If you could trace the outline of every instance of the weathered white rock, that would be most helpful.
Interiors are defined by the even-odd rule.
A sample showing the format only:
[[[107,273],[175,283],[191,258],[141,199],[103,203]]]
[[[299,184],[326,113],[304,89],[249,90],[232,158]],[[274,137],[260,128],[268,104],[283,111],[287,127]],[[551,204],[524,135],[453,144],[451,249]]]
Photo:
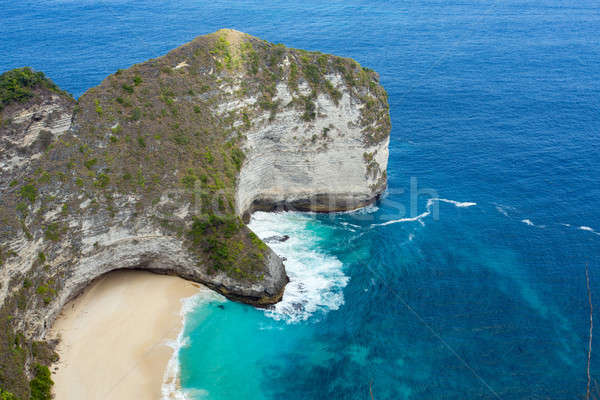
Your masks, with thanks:
[[[312,94],[317,90],[301,78],[297,83],[297,89],[292,92],[285,76],[275,85],[274,110],[263,110],[264,94],[259,86],[245,92],[243,72],[234,69],[216,76],[217,86],[201,93],[191,91],[173,98],[174,103],[202,102],[212,117],[231,120],[231,127],[223,137],[227,142],[234,136],[242,139],[245,156],[235,187],[235,208],[238,215],[247,217],[254,210],[296,209],[322,212],[350,210],[372,203],[385,190],[389,135],[388,102],[370,94],[368,87],[380,88],[373,74],[366,74],[369,80],[360,88],[354,88],[337,72],[323,76],[341,95],[336,102],[328,93]],[[222,272],[208,272],[184,241],[195,211],[189,201],[170,198],[180,187],[160,188],[152,194],[156,202],[142,204],[142,196],[118,191],[111,192],[111,211],[99,206],[105,193],[100,188],[96,194],[84,187],[80,191],[68,192],[54,179],[55,186],[43,187],[43,196],[53,197],[52,206],[46,209],[40,198],[36,199],[21,216],[23,227],[6,229],[0,247],[5,259],[0,271],[0,304],[21,288],[26,279],[37,276],[39,286],[52,280],[56,293],[45,301],[42,296],[34,296],[18,320],[19,328],[32,338],[42,338],[63,306],[95,279],[115,269],[136,268],[171,274],[202,283],[234,299],[258,305],[265,305],[278,301],[288,280],[282,260],[269,249],[264,254],[264,274],[259,281],[238,281]],[[66,132],[76,138],[84,136],[80,130],[83,111],[102,114],[95,109],[84,109],[73,118],[74,103],[65,97],[47,93],[35,101],[5,110],[11,121],[0,129],[0,189],[21,200],[8,182],[17,178],[21,188],[28,176],[35,175],[31,161],[42,156],[47,146]],[[109,137],[124,124],[137,124],[119,113],[105,123],[95,125],[86,146],[104,150]],[[189,70],[212,75],[214,71],[205,66],[198,68],[187,55],[169,67],[173,74],[182,74]],[[45,240],[43,230],[56,221],[67,232],[57,240]],[[315,108],[314,118],[304,118],[302,108],[297,104],[308,95]],[[55,156],[65,162],[71,159],[69,152],[85,153],[85,147],[74,146]],[[373,102],[375,121],[365,122],[365,108],[368,101]],[[383,128],[376,140],[366,133],[378,122]],[[179,232],[161,228],[161,218],[180,228]],[[65,181],[73,182],[77,177],[66,170],[61,172]],[[281,67],[290,68],[290,57],[281,60]],[[100,166],[94,172],[88,167],[84,174],[101,173]],[[175,177],[178,171],[174,168],[165,172]],[[300,55],[289,53],[297,65]],[[28,235],[26,229],[32,225],[36,231]],[[240,33],[233,33],[233,39],[240,40]],[[68,205],[69,212],[63,212],[62,205]],[[117,100],[111,98],[107,109]],[[360,74],[360,66],[352,64]],[[109,154],[99,153],[99,159]]]
[[[258,210],[289,209],[319,211],[338,211],[354,209],[372,203],[385,189],[385,173],[387,166],[389,137],[371,146],[366,144],[360,123],[362,103],[341,84],[341,77],[334,75],[328,77],[343,94],[337,106],[329,96],[321,94],[317,97],[317,119],[309,122],[302,121],[300,111],[289,107],[277,113],[273,120],[269,120],[269,114],[265,113],[252,121],[253,126],[247,134],[246,159],[241,170],[236,195],[237,210],[242,214]],[[287,105],[293,98],[286,84],[277,84],[277,99]],[[372,154],[377,166],[370,174],[365,154]]]
[[[3,130],[8,133],[0,136],[0,171],[5,174],[16,168],[21,167],[32,159],[38,158],[46,147],[70,128],[73,111],[73,102],[57,94],[36,97],[41,101],[33,101],[28,103],[28,107],[24,108],[12,105],[4,111]]]

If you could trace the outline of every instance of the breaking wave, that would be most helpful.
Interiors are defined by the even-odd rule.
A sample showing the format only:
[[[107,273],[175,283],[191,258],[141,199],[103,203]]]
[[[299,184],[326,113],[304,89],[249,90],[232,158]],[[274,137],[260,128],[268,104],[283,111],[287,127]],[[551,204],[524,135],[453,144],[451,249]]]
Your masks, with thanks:
[[[289,236],[288,240],[270,242],[269,246],[280,256],[285,258],[285,267],[290,280],[286,287],[282,300],[271,308],[265,311],[266,315],[277,320],[284,320],[291,323],[306,320],[315,313],[338,309],[344,303],[343,290],[350,279],[343,273],[343,264],[335,257],[326,254],[319,247],[318,242],[319,238],[327,234],[326,227],[317,224],[314,228],[323,230],[318,234],[307,224],[317,222],[311,214],[291,212],[275,213],[255,212],[248,226],[262,239],[273,236]]]
[[[180,368],[179,355],[180,349],[190,344],[185,335],[185,327],[188,314],[199,307],[203,304],[213,301],[218,301],[222,302],[226,301],[224,297],[217,293],[207,288],[202,288],[201,292],[193,296],[181,300],[182,304],[180,315],[183,321],[182,328],[176,339],[165,343],[173,349],[173,353],[168,362],[163,378],[163,382],[161,388],[161,400],[188,400],[195,397],[187,394],[182,390],[179,381]]]

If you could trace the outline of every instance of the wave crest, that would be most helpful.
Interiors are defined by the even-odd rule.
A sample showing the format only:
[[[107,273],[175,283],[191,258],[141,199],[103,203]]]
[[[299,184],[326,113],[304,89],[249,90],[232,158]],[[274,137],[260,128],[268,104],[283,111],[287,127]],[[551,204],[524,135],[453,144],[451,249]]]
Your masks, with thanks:
[[[318,245],[319,236],[308,225],[309,221],[313,224],[316,220],[310,214],[291,212],[275,213],[255,212],[248,226],[262,239],[272,236],[288,235],[289,239],[284,242],[273,242],[268,245],[279,255],[286,258],[285,265],[290,281],[287,285],[281,301],[265,311],[266,315],[274,319],[293,323],[306,320],[319,311],[324,312],[337,309],[344,303],[343,290],[350,279],[343,273],[343,264],[336,258],[321,251]],[[318,224],[314,229],[327,229]]]

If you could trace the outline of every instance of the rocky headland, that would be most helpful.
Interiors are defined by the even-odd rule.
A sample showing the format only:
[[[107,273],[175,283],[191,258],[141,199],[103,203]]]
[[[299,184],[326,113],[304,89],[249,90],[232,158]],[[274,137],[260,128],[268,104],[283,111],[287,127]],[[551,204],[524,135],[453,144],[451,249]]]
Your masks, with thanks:
[[[351,210],[374,202],[385,189],[390,125],[388,99],[376,73],[350,59],[273,44],[233,30],[222,30],[196,39],[162,56],[116,72],[75,100],[41,74],[26,68],[5,72],[0,78],[0,389],[0,397],[24,399],[35,398],[37,391],[45,392],[47,366],[56,356],[45,336],[63,306],[97,278],[113,270],[129,268],[176,275],[203,284],[232,299],[263,307],[279,301],[288,280],[282,260],[244,224],[254,210],[295,210],[325,212]]]

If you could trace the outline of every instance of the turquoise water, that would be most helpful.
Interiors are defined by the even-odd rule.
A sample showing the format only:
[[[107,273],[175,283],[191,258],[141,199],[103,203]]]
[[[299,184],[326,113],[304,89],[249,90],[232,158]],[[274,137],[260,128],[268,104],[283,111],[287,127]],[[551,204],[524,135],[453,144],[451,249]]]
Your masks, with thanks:
[[[182,389],[193,399],[371,399],[405,399],[576,399],[585,397],[589,318],[584,265],[589,264],[593,299],[600,298],[600,251],[600,9],[594,1],[354,1],[154,1],[74,1],[2,2],[0,17],[0,68],[5,69],[27,65],[43,70],[62,87],[78,95],[98,83],[109,73],[160,54],[194,37],[227,26],[276,42],[352,57],[378,72],[389,95],[392,118],[388,194],[377,206],[361,212],[331,215],[289,214],[256,214],[251,226],[263,237],[274,232],[290,235],[290,240],[273,247],[285,258],[292,281],[282,303],[272,310],[258,310],[221,299],[201,304],[188,315],[180,357]],[[593,351],[591,368],[594,396],[600,361]]]

